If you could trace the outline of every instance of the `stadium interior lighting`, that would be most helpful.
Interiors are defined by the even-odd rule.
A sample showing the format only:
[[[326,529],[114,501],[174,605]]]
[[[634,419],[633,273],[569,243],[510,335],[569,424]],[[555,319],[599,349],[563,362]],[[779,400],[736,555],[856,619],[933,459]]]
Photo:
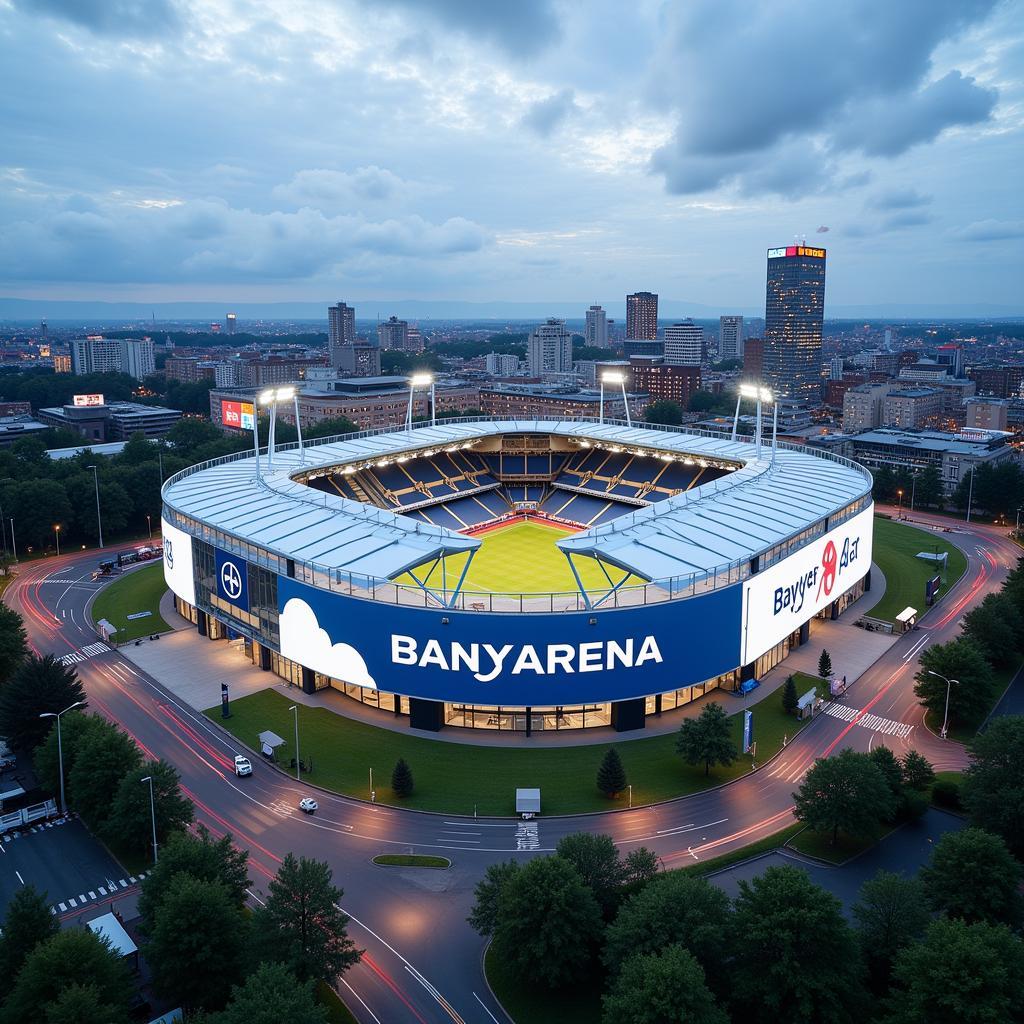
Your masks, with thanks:
[[[343,473],[347,475],[353,474],[358,471],[355,466],[350,464],[344,467]]]
[[[382,459],[376,462],[376,466],[380,468],[386,467],[390,464],[390,460],[386,459]]]
[[[396,462],[399,463],[404,463],[409,461],[409,457],[405,455],[397,457]]]
[[[689,466],[691,466],[695,464],[693,459],[691,458],[687,458],[682,461],[684,461],[684,465]]]
[[[658,456],[660,460],[668,462],[673,460],[673,456],[666,454],[662,454]]]
[[[413,387],[425,387],[431,385],[434,379],[431,374],[414,374],[409,380],[410,385]]]
[[[602,382],[610,384],[622,384],[625,380],[625,376],[620,372],[610,371],[602,373]]]

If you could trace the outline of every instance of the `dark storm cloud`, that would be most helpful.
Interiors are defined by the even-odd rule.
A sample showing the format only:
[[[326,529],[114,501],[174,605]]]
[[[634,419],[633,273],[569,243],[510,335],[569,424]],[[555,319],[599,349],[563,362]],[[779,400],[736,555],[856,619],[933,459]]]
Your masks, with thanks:
[[[180,24],[179,14],[172,0],[14,0],[15,6],[23,11],[65,20],[99,35],[150,37],[165,33]]]
[[[557,42],[561,35],[559,22],[550,0],[412,0],[362,0],[374,8],[390,6],[415,15],[421,15],[446,27],[474,38],[485,38],[498,45],[512,56],[524,56],[536,54]]]
[[[783,193],[800,190],[809,175],[799,162],[778,160],[803,141],[807,159],[815,159],[811,144],[820,139],[834,156],[856,151],[875,156],[892,156],[937,137],[945,128],[986,120],[994,106],[995,94],[954,70],[936,82],[929,81],[935,47],[989,15],[995,0],[856,0],[840,5],[807,0],[785,0],[756,9],[744,0],[701,0],[671,8],[666,38],[655,74],[655,96],[676,115],[674,138],[657,153],[653,166],[673,192],[700,192],[734,180],[747,190]]]
[[[576,108],[573,89],[564,89],[548,97],[532,104],[522,119],[522,125],[545,139],[570,116]]]

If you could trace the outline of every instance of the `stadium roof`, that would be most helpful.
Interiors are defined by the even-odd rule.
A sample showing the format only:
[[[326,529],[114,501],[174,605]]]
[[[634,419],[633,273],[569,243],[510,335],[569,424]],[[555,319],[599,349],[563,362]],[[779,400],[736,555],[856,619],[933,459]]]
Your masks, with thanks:
[[[866,471],[809,451],[780,448],[773,467],[767,444],[757,460],[752,441],[606,423],[546,420],[489,420],[415,426],[413,430],[351,436],[336,442],[307,445],[303,463],[296,448],[275,452],[273,470],[267,469],[267,455],[260,455],[261,478],[257,479],[254,456],[238,457],[185,471],[164,485],[164,501],[177,512],[284,557],[363,577],[391,579],[434,558],[475,550],[480,540],[317,489],[291,479],[303,472],[391,456],[405,451],[436,449],[506,433],[540,432],[624,447],[634,446],[734,463],[741,468],[727,475],[558,542],[562,552],[599,558],[649,580],[704,574],[767,549],[861,497],[871,486]]]

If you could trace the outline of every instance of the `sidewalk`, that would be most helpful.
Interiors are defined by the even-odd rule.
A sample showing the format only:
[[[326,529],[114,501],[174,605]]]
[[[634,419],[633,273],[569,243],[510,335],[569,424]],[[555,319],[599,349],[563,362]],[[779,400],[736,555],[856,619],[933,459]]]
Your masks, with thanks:
[[[885,592],[884,579],[875,565],[872,573],[873,589],[848,608],[838,621],[814,620],[809,641],[760,679],[761,686],[743,697],[717,689],[684,706],[647,719],[645,729],[621,734],[608,727],[574,730],[525,733],[449,728],[430,735],[438,741],[483,746],[521,747],[590,745],[638,739],[676,732],[684,719],[697,717],[708,700],[719,701],[731,716],[745,710],[779,689],[791,673],[800,671],[815,675],[821,650],[828,648],[835,673],[851,684],[897,641],[899,636],[868,632],[852,625],[878,602]],[[252,665],[245,656],[241,642],[210,641],[198,635],[194,626],[176,613],[171,600],[169,609],[161,601],[161,613],[175,631],[155,640],[121,648],[119,652],[155,678],[162,686],[199,711],[220,705],[222,683],[228,684],[231,700],[268,689],[275,689],[290,701],[324,709],[371,726],[409,733],[408,719],[356,701],[333,689],[306,694],[298,687]]]

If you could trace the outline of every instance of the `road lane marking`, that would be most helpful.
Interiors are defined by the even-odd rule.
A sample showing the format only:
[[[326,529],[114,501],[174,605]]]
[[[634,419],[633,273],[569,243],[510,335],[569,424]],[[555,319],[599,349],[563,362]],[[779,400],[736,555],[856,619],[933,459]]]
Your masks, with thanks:
[[[25,883],[19,871],[16,870],[16,874],[20,883],[25,886]]]
[[[380,1020],[370,1009],[366,1003],[349,983],[346,979],[340,978],[341,983],[347,988],[363,1007],[375,1023],[376,1024],[381,1024]]]
[[[475,991],[473,995],[477,1000],[488,1015],[495,1024],[499,1024],[498,1020],[480,998]]]

